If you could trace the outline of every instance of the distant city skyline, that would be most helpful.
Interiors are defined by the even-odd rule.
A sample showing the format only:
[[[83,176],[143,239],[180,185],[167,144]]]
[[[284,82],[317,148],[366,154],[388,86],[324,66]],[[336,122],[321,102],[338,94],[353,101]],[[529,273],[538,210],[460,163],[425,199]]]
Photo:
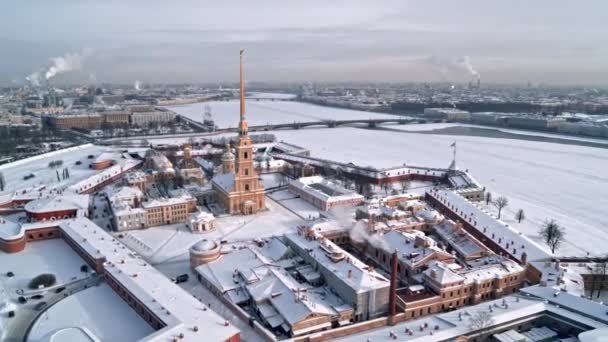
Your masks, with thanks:
[[[0,4],[0,41],[4,49],[0,62],[0,81],[3,85],[22,84],[27,76],[40,78],[53,77],[55,83],[113,83],[132,84],[137,80],[146,83],[194,83],[237,82],[238,49],[247,49],[247,80],[251,82],[349,82],[468,82],[480,75],[482,83],[525,83],[608,85],[608,36],[608,24],[604,19],[608,4],[598,0],[577,2],[540,0],[490,1],[477,0],[459,1],[326,1],[286,2],[277,0],[216,2],[182,1],[175,3],[156,1],[110,1],[96,2],[69,0],[6,1]]]

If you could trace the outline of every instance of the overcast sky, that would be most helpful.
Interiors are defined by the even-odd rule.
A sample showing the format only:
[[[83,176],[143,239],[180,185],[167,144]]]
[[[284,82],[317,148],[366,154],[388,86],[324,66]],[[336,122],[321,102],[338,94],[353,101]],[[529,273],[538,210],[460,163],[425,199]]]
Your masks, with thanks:
[[[207,1],[107,0],[99,1],[77,0],[1,0],[0,5],[0,83],[22,82],[26,76],[36,71],[46,72],[53,62],[51,58],[71,54],[72,61],[82,55],[73,71],[57,74],[55,82],[79,81],[129,83],[139,80],[146,82],[210,82],[233,81],[238,78],[238,49],[247,49],[247,80],[252,81],[389,81],[393,82],[436,81],[467,82],[477,71],[484,82],[579,84],[608,84],[608,1],[514,0],[435,0],[405,1],[277,0]]]

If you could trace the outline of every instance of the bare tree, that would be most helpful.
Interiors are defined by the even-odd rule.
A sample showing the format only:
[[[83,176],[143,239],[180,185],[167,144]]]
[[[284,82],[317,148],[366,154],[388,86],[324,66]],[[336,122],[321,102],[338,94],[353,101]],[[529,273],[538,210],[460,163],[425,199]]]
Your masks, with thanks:
[[[483,311],[479,312],[470,318],[469,327],[470,329],[475,331],[480,330],[482,331],[487,328],[493,325],[494,325],[494,320],[490,312]]]
[[[500,219],[502,209],[508,206],[508,202],[509,203],[507,198],[503,196],[501,196],[496,199],[496,200],[493,201],[494,206],[498,209],[498,219]]]
[[[410,185],[411,185],[409,180],[408,180],[405,179],[400,181],[401,192],[405,194],[410,187]]]
[[[3,173],[0,172],[0,191],[4,191],[6,184],[5,179]]]
[[[565,232],[563,228],[559,226],[559,225],[555,220],[551,219],[550,221],[546,221],[543,226],[539,232],[540,236],[542,237],[544,242],[550,247],[553,254],[555,253],[555,251],[563,241],[565,236]]]
[[[607,267],[608,265],[606,261],[600,261],[595,264],[592,271],[591,278],[592,286],[590,296],[593,296],[593,292],[597,289],[597,294],[596,298],[600,297],[602,290],[603,292],[607,273]]]
[[[518,223],[522,223],[520,222],[525,219],[525,214],[523,209],[518,209],[518,210],[515,215],[515,219],[518,220]]]
[[[387,196],[389,192],[390,184],[387,182],[386,182],[382,184],[382,188],[385,192],[385,196]]]
[[[490,192],[486,192],[485,195],[485,200],[487,206],[491,201],[492,203],[492,193]]]

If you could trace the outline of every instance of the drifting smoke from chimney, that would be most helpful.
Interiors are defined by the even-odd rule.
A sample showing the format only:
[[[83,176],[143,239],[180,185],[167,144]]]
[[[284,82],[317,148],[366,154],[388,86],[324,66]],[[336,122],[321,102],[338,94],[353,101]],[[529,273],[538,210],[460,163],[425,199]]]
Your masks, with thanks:
[[[471,76],[480,81],[480,74],[473,66],[468,56],[463,56],[456,58],[448,58],[435,55],[432,55],[422,60],[422,63],[431,66],[434,71],[438,72],[443,81],[447,81],[449,79],[448,74],[455,73],[462,73],[463,70]]]
[[[40,72],[37,71],[25,77],[26,80],[33,86],[40,86]]]
[[[136,80],[134,84],[134,89],[138,91],[142,90],[141,89],[141,81],[137,80]]]
[[[349,229],[349,235],[352,241],[360,243],[368,243],[377,248],[386,250],[390,250],[389,245],[383,240],[379,234],[370,233],[366,224],[362,221],[354,221],[354,217],[346,209],[338,207],[332,210],[333,215],[336,221],[343,227]]]
[[[462,68],[468,72],[471,76],[477,78],[475,79],[480,79],[480,74],[474,68],[470,62],[469,57],[467,56],[463,56],[457,60],[458,64],[462,66]]]
[[[82,49],[84,50],[80,53],[71,54],[69,53],[63,56],[56,57],[50,58],[53,64],[48,70],[45,75],[45,79],[49,80],[59,74],[75,70],[81,69],[85,58],[91,55],[92,51],[89,49]]]
[[[352,240],[356,242],[361,243],[367,242],[376,248],[385,250],[389,250],[390,248],[384,239],[381,238],[379,234],[370,233],[365,223],[361,221],[357,221],[352,227],[349,231],[349,235]]]

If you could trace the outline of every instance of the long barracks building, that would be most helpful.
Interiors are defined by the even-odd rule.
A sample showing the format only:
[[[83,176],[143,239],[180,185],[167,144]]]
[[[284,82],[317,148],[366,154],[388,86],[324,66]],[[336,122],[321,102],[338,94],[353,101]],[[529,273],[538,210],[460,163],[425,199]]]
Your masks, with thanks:
[[[28,242],[46,239],[61,238],[97,272],[102,275],[111,288],[156,331],[139,341],[223,341],[236,342],[240,341],[240,332],[220,316],[178,286],[118,240],[91,221],[85,218],[76,218],[56,221],[45,221],[22,225],[4,219],[0,219],[0,249],[8,253],[16,253],[23,249]]]

